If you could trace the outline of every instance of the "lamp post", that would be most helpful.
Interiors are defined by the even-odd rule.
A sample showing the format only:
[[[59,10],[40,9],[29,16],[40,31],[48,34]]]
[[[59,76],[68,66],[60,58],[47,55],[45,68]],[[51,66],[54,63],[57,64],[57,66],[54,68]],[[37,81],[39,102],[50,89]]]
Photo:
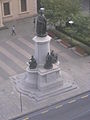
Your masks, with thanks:
[[[72,28],[72,26],[74,22],[75,21],[70,20],[69,23],[71,26]],[[71,45],[72,43],[72,33],[71,35]]]
[[[23,108],[22,101],[22,95],[20,91],[20,103],[21,113],[22,111],[22,106]]]

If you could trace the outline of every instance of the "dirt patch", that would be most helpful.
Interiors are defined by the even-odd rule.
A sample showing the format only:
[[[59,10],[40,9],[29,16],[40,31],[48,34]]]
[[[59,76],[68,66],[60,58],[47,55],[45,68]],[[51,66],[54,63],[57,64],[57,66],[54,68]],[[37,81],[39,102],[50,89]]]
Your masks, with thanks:
[[[59,42],[68,48],[72,46],[67,42],[68,41],[63,40],[62,40]]]
[[[78,46],[76,46],[75,49],[76,52],[84,56],[87,55],[86,51],[82,48]]]

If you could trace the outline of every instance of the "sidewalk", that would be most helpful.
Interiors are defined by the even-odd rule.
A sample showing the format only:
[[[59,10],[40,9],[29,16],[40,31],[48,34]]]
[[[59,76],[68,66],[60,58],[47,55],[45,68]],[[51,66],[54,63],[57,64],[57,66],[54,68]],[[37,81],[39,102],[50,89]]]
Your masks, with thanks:
[[[51,45],[56,49],[58,49],[58,53],[60,58],[61,67],[61,71],[62,70],[73,76],[73,77],[79,88],[76,90],[70,91],[59,95],[54,97],[54,96],[45,100],[38,102],[35,101],[31,99],[27,96],[23,95],[21,95],[22,101],[22,111],[21,113],[20,99],[20,95],[13,86],[12,82],[10,79],[6,80],[3,81],[1,77],[0,80],[0,116],[0,120],[7,120],[14,117],[24,114],[28,112],[35,111],[33,110],[39,109],[45,106],[47,106],[59,101],[64,100],[66,99],[82,93],[86,91],[90,90],[90,56],[85,57],[81,57],[76,55],[70,50],[66,48],[64,48],[53,41],[52,40]],[[12,41],[14,40],[18,41],[18,40],[20,36],[23,38],[31,41],[35,34],[35,30],[33,26],[33,20],[32,18],[28,18],[26,19],[20,20],[7,23],[6,22],[6,27],[7,25],[8,29],[2,30],[0,32],[0,43],[12,40]],[[17,35],[13,37],[13,36],[10,35],[10,31],[13,24],[15,25],[16,29],[16,33]]]

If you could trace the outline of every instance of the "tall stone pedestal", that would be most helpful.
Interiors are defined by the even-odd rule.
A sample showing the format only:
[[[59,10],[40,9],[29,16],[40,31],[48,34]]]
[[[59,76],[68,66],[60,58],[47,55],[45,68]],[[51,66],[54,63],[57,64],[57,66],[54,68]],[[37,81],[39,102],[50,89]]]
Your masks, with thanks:
[[[39,67],[41,64],[43,66],[45,64],[46,58],[48,51],[50,54],[50,45],[51,37],[47,35],[46,37],[37,37],[37,36],[33,38],[33,40],[35,43],[35,58]]]
[[[13,76],[12,78],[16,84],[16,87],[18,91],[23,93],[23,94],[27,95],[31,98],[33,98],[38,101],[41,100],[46,99],[48,97],[57,95],[74,89],[78,87],[76,85],[73,81],[73,78],[65,72],[60,69],[59,61],[55,64],[53,64],[53,68],[51,69],[46,69],[45,70],[44,65],[46,61],[46,57],[48,52],[50,53],[50,42],[51,38],[50,36],[42,37],[37,37],[37,36],[33,38],[33,39],[35,43],[35,56],[34,56],[37,62],[37,68],[35,69],[30,69],[27,65],[26,72],[19,75]]]

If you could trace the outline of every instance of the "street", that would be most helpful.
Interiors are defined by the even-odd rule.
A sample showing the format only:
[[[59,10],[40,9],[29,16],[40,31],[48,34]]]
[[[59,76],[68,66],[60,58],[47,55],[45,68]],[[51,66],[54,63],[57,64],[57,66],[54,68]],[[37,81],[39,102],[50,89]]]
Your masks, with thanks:
[[[26,115],[24,115],[18,118],[12,119],[13,120],[43,120],[41,119],[45,120],[49,119],[47,120],[90,120],[90,92],[88,92],[82,95],[69,100],[64,101],[48,107],[44,109],[42,109],[40,110],[29,114],[29,113]]]
[[[81,116],[74,119],[72,120],[89,120],[90,118],[90,111]]]

